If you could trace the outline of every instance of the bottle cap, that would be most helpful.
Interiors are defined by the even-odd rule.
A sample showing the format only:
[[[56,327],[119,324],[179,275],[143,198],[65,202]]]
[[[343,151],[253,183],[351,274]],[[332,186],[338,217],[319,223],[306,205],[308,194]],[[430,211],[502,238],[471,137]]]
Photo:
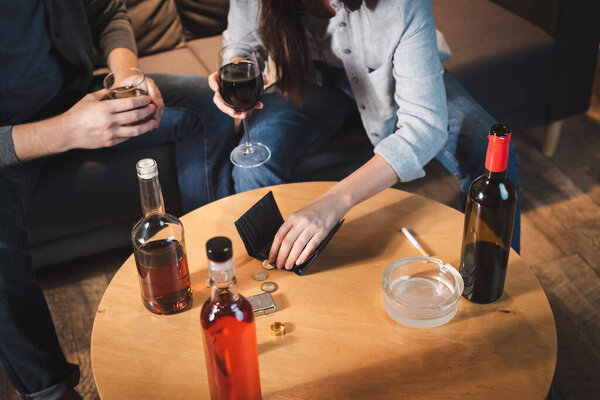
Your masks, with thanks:
[[[224,262],[231,258],[232,258],[232,243],[229,238],[220,236],[221,237],[214,237],[207,241],[206,246],[207,256],[209,260],[216,262]]]
[[[150,158],[144,158],[146,159],[139,160],[136,165],[137,174],[138,178],[143,179],[152,179],[158,175],[158,171],[157,164],[155,160]]]
[[[509,154],[509,144],[512,131],[507,125],[501,124],[495,124],[490,129],[488,138],[489,140],[488,149],[486,155],[485,168],[491,172],[506,172]]]
[[[232,245],[231,240],[225,237],[214,237],[207,242],[206,245],[209,275],[213,282],[228,282],[234,279],[235,269],[232,254]]]
[[[495,124],[490,128],[489,135],[499,137],[504,137],[509,136],[512,132],[511,128],[504,124]]]

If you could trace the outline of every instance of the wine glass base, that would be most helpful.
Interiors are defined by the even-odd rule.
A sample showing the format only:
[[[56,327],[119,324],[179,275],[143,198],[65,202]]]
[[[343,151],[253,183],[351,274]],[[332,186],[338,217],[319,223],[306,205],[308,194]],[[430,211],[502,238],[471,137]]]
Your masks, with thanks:
[[[231,152],[230,159],[235,166],[242,168],[251,168],[260,166],[267,162],[271,158],[271,153],[268,147],[260,143],[254,142],[249,146],[244,143],[238,146]]]

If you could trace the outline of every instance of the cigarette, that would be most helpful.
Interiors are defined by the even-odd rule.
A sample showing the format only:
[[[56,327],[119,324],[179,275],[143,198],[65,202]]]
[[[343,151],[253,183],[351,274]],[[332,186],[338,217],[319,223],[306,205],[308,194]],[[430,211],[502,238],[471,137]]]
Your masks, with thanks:
[[[420,244],[408,230],[406,227],[402,227],[401,230],[402,232],[413,246],[419,251],[419,253],[426,257],[430,257],[430,255],[424,250]]]

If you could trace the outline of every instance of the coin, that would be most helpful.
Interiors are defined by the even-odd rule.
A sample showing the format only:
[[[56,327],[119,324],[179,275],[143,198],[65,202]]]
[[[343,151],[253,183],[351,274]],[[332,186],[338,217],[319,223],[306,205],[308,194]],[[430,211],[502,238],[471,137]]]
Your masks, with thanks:
[[[262,270],[257,270],[253,275],[253,279],[257,281],[263,281],[267,279],[268,278],[268,274],[266,271]]]
[[[267,270],[271,270],[276,268],[276,266],[271,264],[268,260],[269,259],[265,259],[262,264],[263,268]]]
[[[211,286],[211,279],[209,278],[207,278],[204,283],[204,285],[208,288],[212,287]]]
[[[286,332],[286,330],[285,325],[281,322],[273,322],[270,327],[271,335],[278,336],[283,336]]]
[[[278,285],[274,282],[264,282],[261,286],[261,288],[264,292],[271,293],[275,292],[278,288]]]

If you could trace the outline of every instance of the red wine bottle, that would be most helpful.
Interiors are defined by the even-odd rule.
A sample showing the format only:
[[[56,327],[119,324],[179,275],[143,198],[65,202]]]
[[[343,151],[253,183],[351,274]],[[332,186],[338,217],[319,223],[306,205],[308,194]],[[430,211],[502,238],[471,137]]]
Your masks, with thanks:
[[[464,289],[463,296],[469,300],[478,303],[491,303],[502,296],[506,274],[517,201],[517,193],[514,185],[506,176],[511,130],[507,125],[498,124],[492,126],[488,137],[489,141],[485,165],[485,173],[471,184],[468,194],[465,212],[465,220],[461,253],[460,272],[464,281]]]
[[[211,400],[261,400],[261,393],[254,311],[250,302],[237,292],[231,241],[225,237],[216,237],[209,240],[206,245],[211,286],[211,296],[204,304],[201,311],[201,323],[204,334],[204,349]]]

